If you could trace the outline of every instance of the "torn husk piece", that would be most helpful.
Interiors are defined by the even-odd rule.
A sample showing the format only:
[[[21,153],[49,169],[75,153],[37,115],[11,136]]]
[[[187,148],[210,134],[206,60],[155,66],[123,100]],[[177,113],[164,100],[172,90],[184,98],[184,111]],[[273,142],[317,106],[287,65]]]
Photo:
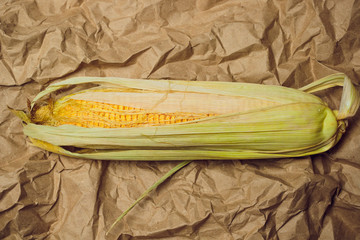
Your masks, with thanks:
[[[149,192],[163,181],[192,160],[211,159],[248,159],[294,157],[317,154],[328,150],[338,142],[345,131],[346,118],[353,116],[359,107],[359,94],[347,76],[343,74],[334,74],[321,79],[298,90],[284,87],[243,83],[175,81],[163,80],[144,80],[117,78],[94,78],[88,77],[74,78],[50,85],[33,100],[29,115],[19,111],[15,113],[24,121],[24,132],[36,146],[56,153],[74,157],[107,160],[140,160],[147,161],[180,160],[184,161],[177,166],[156,183],[116,220],[118,221],[139,201]],[[319,98],[310,93],[333,87],[344,86],[339,110],[332,110]],[[56,95],[70,87],[81,86],[87,84],[91,84],[96,86],[60,97]]]

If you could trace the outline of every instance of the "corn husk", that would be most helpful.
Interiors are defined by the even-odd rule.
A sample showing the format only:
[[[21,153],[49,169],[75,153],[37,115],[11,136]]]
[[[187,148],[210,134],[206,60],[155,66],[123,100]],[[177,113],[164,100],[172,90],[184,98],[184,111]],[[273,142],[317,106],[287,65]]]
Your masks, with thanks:
[[[360,104],[359,93],[345,74],[334,74],[314,82],[298,90],[277,86],[270,86],[240,83],[204,82],[129,79],[119,78],[73,78],[52,85],[38,94],[31,104],[30,113],[14,111],[23,121],[25,134],[30,138],[34,145],[52,152],[73,157],[107,160],[144,160],[148,161],[183,160],[150,187],[128,208],[115,221],[110,227],[107,233],[140,201],[164,181],[193,160],[206,159],[216,160],[237,159],[249,159],[295,157],[317,154],[326,151],[335,145],[344,133],[347,125],[347,118],[354,116]],[[208,117],[198,120],[163,126],[144,126],[132,128],[85,128],[72,125],[51,126],[35,123],[31,113],[43,99],[52,94],[73,86],[82,86],[90,83],[97,87],[69,94],[55,101],[60,105],[68,99],[94,100],[107,103],[124,104],[165,112],[194,111],[199,113],[214,112],[213,117]],[[319,98],[310,93],[330,88],[337,86],[344,86],[339,110],[332,110]],[[130,98],[119,97],[119,93],[134,94],[144,93],[137,96],[137,100],[132,102]],[[220,103],[224,103],[230,105],[223,107]]]
[[[30,138],[34,145],[52,152],[74,157],[107,160],[134,160],[157,161],[165,160],[236,159],[250,159],[296,157],[320,153],[328,150],[338,142],[345,130],[345,125],[346,118],[353,116],[359,107],[359,94],[349,79],[343,74],[335,74],[316,81],[298,90],[283,87],[243,83],[215,82],[174,81],[166,80],[147,80],[116,78],[102,78],[86,77],[74,78],[53,84],[38,94],[31,104],[31,109],[49,95],[72,86],[82,86],[86,84],[92,84],[93,88],[69,94],[64,98],[90,99],[97,96],[93,93],[100,92],[97,101],[116,101],[118,92],[128,92],[160,94],[152,104],[154,108],[159,106],[162,101],[166,103],[169,93],[184,94],[199,94],[240,99],[238,105],[245,104],[244,100],[256,103],[244,108],[233,106],[215,116],[195,121],[163,126],[150,126],[131,128],[84,128],[72,125],[50,126],[32,123],[30,115],[22,112],[17,112],[24,122],[24,133]],[[310,93],[329,88],[335,86],[343,86],[344,88],[339,110],[332,111],[321,99]],[[197,107],[200,103],[194,100],[192,108],[190,100],[185,107],[187,111],[202,111]],[[203,103],[203,109],[212,110],[211,105]],[[159,110],[164,111],[173,105],[168,105]],[[262,101],[267,104],[257,104],[256,101]],[[112,92],[108,89],[117,89]]]

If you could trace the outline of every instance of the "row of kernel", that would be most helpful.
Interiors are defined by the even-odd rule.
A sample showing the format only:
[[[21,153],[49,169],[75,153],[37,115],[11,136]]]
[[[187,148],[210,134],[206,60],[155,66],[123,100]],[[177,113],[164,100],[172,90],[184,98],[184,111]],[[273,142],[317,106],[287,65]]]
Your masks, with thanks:
[[[121,111],[136,110],[140,110],[142,109],[132,108],[134,107],[125,106],[114,104],[99,102],[93,101],[79,100],[75,100],[76,103],[84,109],[90,109],[100,111]]]

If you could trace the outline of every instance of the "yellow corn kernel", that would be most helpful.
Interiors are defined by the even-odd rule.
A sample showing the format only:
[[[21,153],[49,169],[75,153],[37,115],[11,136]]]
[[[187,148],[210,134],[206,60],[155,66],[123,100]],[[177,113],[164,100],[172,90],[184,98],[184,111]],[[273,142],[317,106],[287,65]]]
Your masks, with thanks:
[[[144,123],[146,119],[145,119],[143,114],[138,114],[136,117],[136,122],[139,123]]]
[[[165,122],[165,115],[161,114],[159,117],[159,122],[160,124],[164,124]]]
[[[158,114],[154,114],[154,122],[155,124],[159,124],[159,115]]]
[[[166,115],[165,119],[165,123],[168,124],[172,123],[170,122],[171,120],[171,116],[170,115]]]
[[[138,117],[139,116],[135,114],[133,115],[132,116],[132,121],[135,122],[137,121]]]
[[[150,123],[154,123],[154,114],[148,114],[148,122]]]
[[[115,113],[110,113],[110,120],[114,121],[115,119]]]

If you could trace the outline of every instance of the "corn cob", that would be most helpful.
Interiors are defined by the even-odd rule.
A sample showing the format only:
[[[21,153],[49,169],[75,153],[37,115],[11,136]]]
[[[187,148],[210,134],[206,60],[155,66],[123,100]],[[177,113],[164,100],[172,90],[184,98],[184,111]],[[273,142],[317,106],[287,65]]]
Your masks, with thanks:
[[[33,122],[50,126],[71,125],[75,125],[80,127],[89,128],[97,127],[104,128],[124,128],[150,126],[158,126],[197,120],[214,115],[215,114],[207,114],[187,113],[183,112],[177,113],[167,113],[163,114],[156,112],[146,112],[142,109],[119,105],[92,101],[69,99],[66,103],[56,107],[54,110],[51,104],[43,106],[36,110],[31,118]]]
[[[116,78],[80,78],[70,79],[51,85],[37,96],[32,103],[30,114],[18,113],[25,123],[24,131],[35,145],[54,152],[75,157],[115,160],[186,160],[209,159],[243,159],[289,157],[303,156],[326,151],[338,142],[345,130],[345,119],[354,115],[359,105],[359,95],[349,79],[343,74],[335,74],[319,80],[298,90],[276,86],[238,83],[139,80]],[[337,85],[344,86],[343,95],[339,111],[331,110],[320,98],[308,93],[328,88]],[[45,100],[49,94],[70,86],[81,86],[88,83],[96,84],[96,87],[80,91],[57,98]]]

